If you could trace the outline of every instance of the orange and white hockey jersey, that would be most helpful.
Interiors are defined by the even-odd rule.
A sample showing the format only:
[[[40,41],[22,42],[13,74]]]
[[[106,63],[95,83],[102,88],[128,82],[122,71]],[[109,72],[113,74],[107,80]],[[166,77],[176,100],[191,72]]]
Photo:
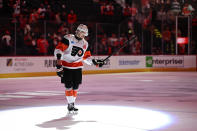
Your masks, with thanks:
[[[91,65],[92,65],[92,59],[90,58],[91,54],[89,49],[88,48],[88,42],[84,39],[79,40],[72,34],[68,34],[70,35],[65,35],[61,42],[59,42],[55,49],[54,54],[56,58],[57,53],[58,54],[62,54],[61,55],[62,66],[66,68],[73,69],[83,68],[83,61],[88,64]]]

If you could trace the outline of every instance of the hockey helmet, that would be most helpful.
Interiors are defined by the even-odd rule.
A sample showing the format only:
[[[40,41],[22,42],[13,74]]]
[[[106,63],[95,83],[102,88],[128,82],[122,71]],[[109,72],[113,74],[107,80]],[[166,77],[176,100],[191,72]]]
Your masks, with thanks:
[[[76,31],[76,35],[81,38],[85,38],[83,37],[88,36],[88,29],[86,25],[82,24],[81,24],[77,27]]]

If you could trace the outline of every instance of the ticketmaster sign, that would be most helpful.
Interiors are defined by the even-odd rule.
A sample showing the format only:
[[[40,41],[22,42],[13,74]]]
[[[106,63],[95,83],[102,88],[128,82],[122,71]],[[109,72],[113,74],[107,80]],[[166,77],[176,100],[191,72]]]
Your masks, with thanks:
[[[184,67],[184,56],[146,56],[146,67]]]

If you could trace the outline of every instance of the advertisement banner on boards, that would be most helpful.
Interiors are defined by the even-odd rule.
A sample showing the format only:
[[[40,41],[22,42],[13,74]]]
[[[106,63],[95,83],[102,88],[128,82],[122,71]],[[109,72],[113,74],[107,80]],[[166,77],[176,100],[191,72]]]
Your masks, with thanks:
[[[111,57],[107,60],[106,61],[105,66],[104,64],[102,68],[99,68],[95,66],[89,66],[85,64],[84,65],[84,70],[105,70],[114,69],[112,70],[117,69],[134,69],[145,68],[145,63],[144,58],[145,60],[145,56],[113,56]],[[98,59],[104,59],[107,57],[105,56],[96,56],[93,58]]]
[[[56,59],[55,61],[54,57],[1,57],[0,60],[0,69],[1,67],[0,73],[19,73],[36,72],[53,72],[55,71]]]
[[[159,67],[166,68],[170,67],[168,68],[173,67],[184,67],[184,56],[146,56],[146,67]]]

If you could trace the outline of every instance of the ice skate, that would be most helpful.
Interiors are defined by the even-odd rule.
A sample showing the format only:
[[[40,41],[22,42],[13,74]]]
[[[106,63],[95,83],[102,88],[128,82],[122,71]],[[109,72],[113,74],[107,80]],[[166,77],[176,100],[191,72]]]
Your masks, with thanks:
[[[74,106],[74,103],[72,103],[68,104],[68,108],[67,106],[68,112],[70,114],[77,114],[78,113],[78,109]]]
[[[70,103],[69,105],[68,103],[67,110],[68,108],[68,113],[71,114],[74,112],[74,108],[72,103]]]
[[[78,112],[78,107],[77,109],[74,105],[74,103],[72,103],[73,105],[73,110],[76,115]]]

